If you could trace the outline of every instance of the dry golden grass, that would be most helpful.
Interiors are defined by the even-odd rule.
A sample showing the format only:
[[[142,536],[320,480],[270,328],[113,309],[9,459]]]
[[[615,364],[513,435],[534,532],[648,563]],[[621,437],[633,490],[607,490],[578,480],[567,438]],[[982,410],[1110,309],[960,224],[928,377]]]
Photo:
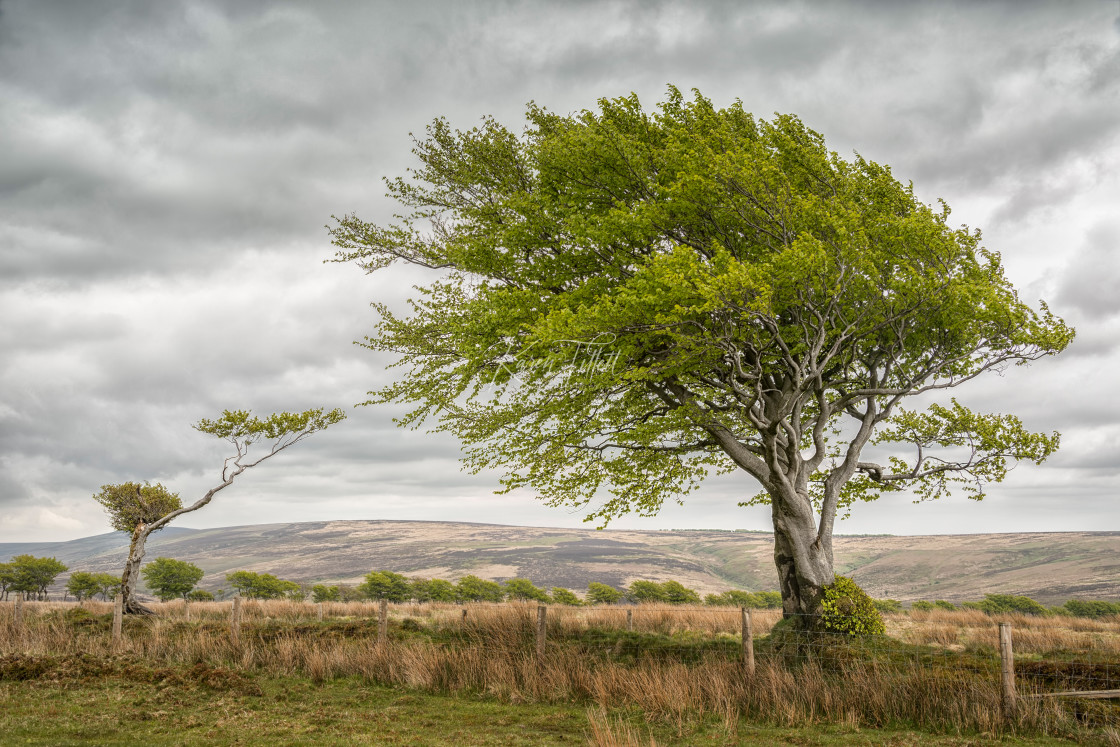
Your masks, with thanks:
[[[689,660],[642,654],[625,661],[591,653],[578,643],[583,634],[627,629],[626,608],[549,608],[549,644],[541,657],[533,652],[537,604],[389,605],[392,636],[379,643],[374,625],[379,605],[367,603],[324,604],[324,624],[318,624],[318,608],[311,603],[246,601],[242,605],[242,633],[238,643],[230,638],[228,625],[232,604],[228,602],[155,604],[156,618],[125,620],[125,634],[115,653],[169,665],[204,664],[281,675],[304,675],[317,682],[354,675],[372,682],[434,692],[471,691],[513,702],[587,702],[603,708],[639,708],[651,718],[681,721],[692,715],[713,715],[731,724],[744,717],[785,727],[824,722],[881,727],[900,723],[949,732],[1083,734],[1086,727],[1057,699],[1022,699],[1010,720],[1002,713],[996,659],[973,656],[969,666],[958,666],[951,649],[997,646],[996,619],[971,611],[888,616],[889,637],[864,650],[841,649],[835,659],[826,647],[818,658],[793,664],[761,648],[756,673],[748,678],[735,652],[741,624],[738,609],[632,607],[633,631],[657,642],[680,643]],[[12,604],[0,604],[0,658],[81,654],[101,656],[110,650],[106,617],[84,622],[67,620],[70,603],[27,603],[22,625],[15,625]],[[1036,653],[1076,650],[1117,653],[1118,622],[1014,617],[1016,651]],[[604,717],[592,721],[597,744],[647,744],[644,736]],[[764,636],[781,616],[778,610],[752,612],[754,634]],[[911,656],[904,644],[941,647],[941,658]],[[686,650],[687,641],[724,640],[725,648]],[[110,615],[111,604],[89,601],[83,606],[94,615]]]

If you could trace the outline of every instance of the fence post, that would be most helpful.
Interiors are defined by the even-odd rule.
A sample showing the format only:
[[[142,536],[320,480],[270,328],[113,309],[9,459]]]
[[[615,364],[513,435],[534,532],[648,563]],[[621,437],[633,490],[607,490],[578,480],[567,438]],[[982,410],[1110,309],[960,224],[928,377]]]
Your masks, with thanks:
[[[317,603],[317,617],[319,622],[323,622],[324,612],[324,606],[322,602]]]
[[[1014,707],[1016,698],[1013,649],[1012,644],[1011,623],[999,623],[999,630],[1001,666],[1001,685],[1002,703],[1006,712]]]
[[[123,605],[123,593],[118,592],[114,599],[114,603],[112,629],[112,643],[114,647],[118,646],[121,642],[122,636]]]
[[[190,622],[190,604],[189,600],[184,600],[184,617],[186,622]]]
[[[236,595],[233,599],[230,621],[230,630],[231,640],[234,645],[238,645],[240,641],[241,605],[242,598]]]
[[[741,608],[742,628],[742,653],[743,661],[746,672],[749,677],[753,677],[755,673],[755,662],[750,611],[744,607]]]
[[[633,609],[627,609],[627,632],[633,632]]]
[[[378,643],[379,645],[385,642],[387,638],[387,608],[388,602],[386,598],[380,599],[379,611],[378,634]]]
[[[546,638],[547,612],[547,606],[543,605],[538,605],[537,617],[536,640],[536,654],[539,656],[543,655],[545,646]]]
[[[18,629],[22,626],[23,610],[23,597],[22,592],[16,592],[15,597],[14,622],[17,629]]]

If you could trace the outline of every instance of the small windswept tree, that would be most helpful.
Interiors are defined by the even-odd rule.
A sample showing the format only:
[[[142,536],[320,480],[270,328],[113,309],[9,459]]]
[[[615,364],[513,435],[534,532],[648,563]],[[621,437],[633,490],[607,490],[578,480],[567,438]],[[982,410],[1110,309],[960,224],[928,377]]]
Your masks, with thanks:
[[[260,419],[245,410],[233,411],[227,410],[216,420],[203,419],[192,426],[197,430],[229,442],[235,452],[224,460],[219,483],[191,505],[183,506],[177,493],[172,493],[160,484],[125,483],[105,486],[93,498],[104,506],[115,529],[131,532],[130,552],[120,581],[125,614],[153,614],[135,599],[135,588],[148,537],[181,515],[200,509],[209,503],[217,493],[230,486],[239,475],[321,430],[344,419],[345,415],[341,409],[326,411],[321,407],[298,413],[280,412]],[[250,449],[257,444],[267,444],[265,453],[250,458]]]

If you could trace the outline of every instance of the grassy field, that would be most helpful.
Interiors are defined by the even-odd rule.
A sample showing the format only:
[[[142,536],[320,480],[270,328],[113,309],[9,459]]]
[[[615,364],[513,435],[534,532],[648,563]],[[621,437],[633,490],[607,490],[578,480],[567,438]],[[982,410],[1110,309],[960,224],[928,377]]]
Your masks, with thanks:
[[[379,641],[376,604],[327,604],[322,622],[314,605],[284,602],[244,603],[239,640],[230,640],[229,603],[193,604],[159,604],[160,618],[126,620],[123,641],[111,647],[109,604],[26,603],[22,624],[14,624],[12,604],[0,605],[0,742],[49,744],[181,743],[558,744],[973,744],[1000,741],[1011,744],[1120,743],[1120,712],[1111,702],[1023,698],[1012,714],[1000,710],[996,620],[977,612],[936,611],[888,616],[888,635],[862,644],[829,640],[800,651],[776,650],[769,632],[779,615],[759,610],[753,614],[757,671],[749,678],[742,669],[739,610],[636,608],[628,631],[624,608],[549,609],[546,646],[536,654],[536,605],[468,605],[410,605],[392,606],[386,639]],[[1099,685],[1120,674],[1120,625],[1117,619],[1013,618],[1021,692]]]

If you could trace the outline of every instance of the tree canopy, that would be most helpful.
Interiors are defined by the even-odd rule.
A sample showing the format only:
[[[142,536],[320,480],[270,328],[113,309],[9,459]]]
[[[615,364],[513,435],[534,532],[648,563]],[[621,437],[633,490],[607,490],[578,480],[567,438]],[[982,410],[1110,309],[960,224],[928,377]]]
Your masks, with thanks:
[[[141,574],[148,588],[163,602],[179,597],[185,599],[204,574],[203,570],[192,563],[164,557],[159,557],[142,568]]]
[[[38,557],[28,554],[21,554],[12,557],[3,574],[7,591],[22,592],[27,597],[34,597],[41,600],[47,599],[48,589],[59,575],[67,570],[68,566],[53,557]]]
[[[912,489],[920,499],[938,498],[955,486],[977,500],[1019,458],[1041,463],[1058,445],[1058,434],[1032,433],[1013,415],[975,413],[954,399],[917,412],[903,408],[904,399],[954,388],[984,373],[1058,353],[1074,333],[1047,309],[1027,306],[1004,275],[999,254],[982,247],[980,232],[950,225],[947,204],[927,205],[888,168],[859,156],[845,160],[794,115],[757,120],[737,103],[721,110],[698,93],[690,100],[673,88],[654,113],[643,110],[636,96],[599,101],[598,110],[563,116],[530,104],[525,129],[517,134],[490,118],[463,132],[438,119],[414,142],[419,164],[407,178],[388,180],[388,193],[406,208],[397,222],[381,226],[347,215],[330,228],[339,261],[355,261],[371,272],[401,261],[438,270],[403,316],[378,303],[381,320],[364,345],[396,354],[409,373],[373,392],[366,404],[401,402],[412,406],[400,424],[451,432],[464,441],[468,468],[501,470],[504,490],[531,489],[551,505],[573,505],[602,523],[630,511],[652,516],[666,500],[679,501],[710,473],[743,470],[762,488],[752,500],[773,505],[778,570],[788,613],[818,610],[823,587],[833,580],[831,538],[837,513],[888,490]],[[874,443],[888,458],[872,461],[864,450]]]
[[[111,526],[118,531],[132,532],[141,524],[150,525],[172,512],[183,508],[178,493],[173,493],[161,484],[152,485],[146,481],[142,484],[134,482],[128,482],[117,484],[103,485],[98,493],[93,496],[94,500],[101,504],[109,515]]]

